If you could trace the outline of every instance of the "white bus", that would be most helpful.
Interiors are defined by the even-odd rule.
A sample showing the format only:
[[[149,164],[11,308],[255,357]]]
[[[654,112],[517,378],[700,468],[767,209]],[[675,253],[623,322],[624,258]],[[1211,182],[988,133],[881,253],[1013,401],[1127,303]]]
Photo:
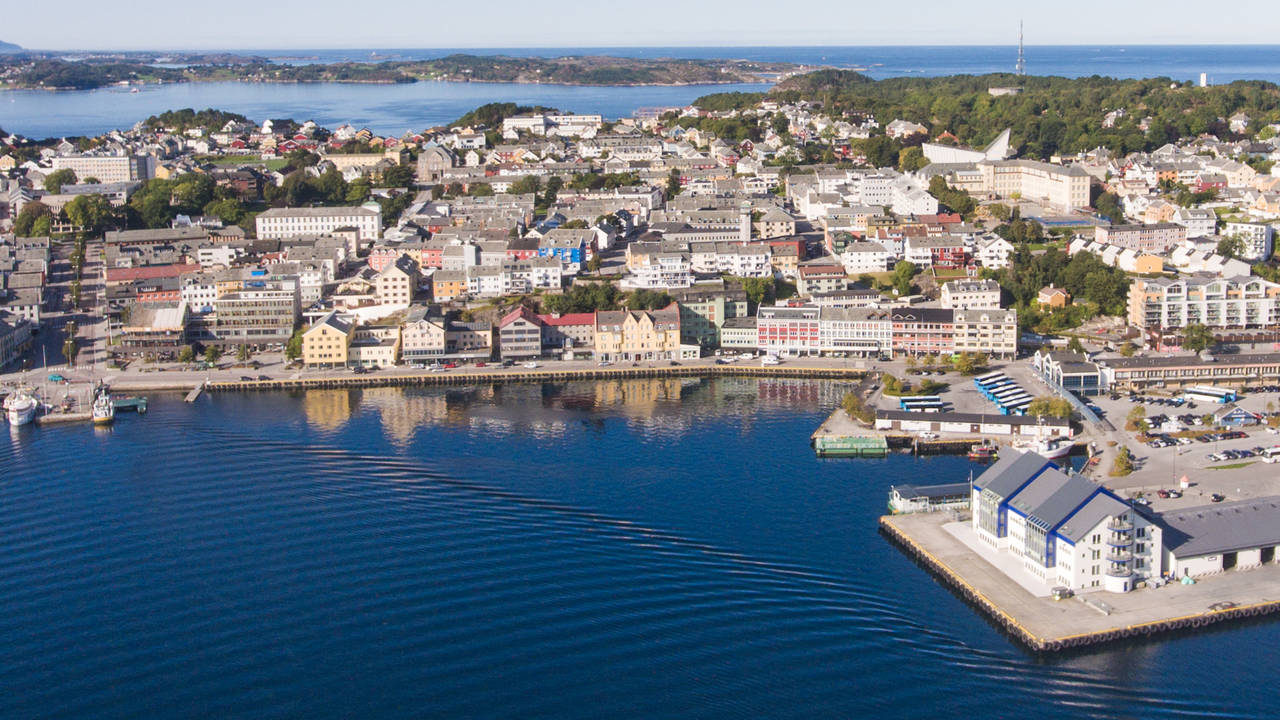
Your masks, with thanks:
[[[1205,386],[1194,386],[1183,391],[1183,398],[1189,401],[1199,401],[1223,404],[1236,401],[1239,397],[1234,391]]]

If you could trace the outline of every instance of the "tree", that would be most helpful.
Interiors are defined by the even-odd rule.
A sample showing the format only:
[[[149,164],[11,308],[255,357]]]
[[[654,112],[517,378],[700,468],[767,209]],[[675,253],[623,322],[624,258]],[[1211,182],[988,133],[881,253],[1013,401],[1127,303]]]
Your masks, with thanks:
[[[986,206],[994,219],[1004,222],[1010,221],[1011,215],[1011,209],[1006,205],[998,203]]]
[[[1063,398],[1054,396],[1043,396],[1033,399],[1027,407],[1027,414],[1034,417],[1053,417],[1065,419],[1069,419],[1073,410],[1070,402]]]
[[[1080,354],[1085,354],[1085,349],[1078,337],[1072,336],[1068,342],[1067,347],[1069,351]]]
[[[1133,463],[1132,456],[1127,447],[1120,446],[1118,450],[1109,474],[1114,477],[1120,477],[1130,475],[1133,471]]]
[[[362,177],[355,180],[348,184],[345,200],[348,203],[354,205],[364,203],[370,196],[370,184],[368,180]],[[433,199],[438,199],[436,189],[441,187],[437,185],[433,187]]]
[[[206,362],[211,365],[215,365],[221,357],[222,353],[221,349],[216,346],[210,346],[206,348],[204,357]]]
[[[396,165],[387,169],[382,173],[381,186],[386,187],[411,187],[414,183],[414,169],[407,165]]]
[[[509,192],[512,194],[538,194],[541,190],[541,181],[539,177],[535,175],[527,175],[520,178],[511,184]]]
[[[1137,348],[1134,343],[1126,341],[1119,349],[1119,353],[1124,357],[1131,357],[1136,354]]]
[[[976,353],[962,352],[956,360],[954,364],[955,370],[965,375],[973,375],[985,369],[988,363],[988,359],[986,355],[981,353]]]
[[[1233,259],[1238,258],[1243,254],[1244,248],[1244,241],[1237,235],[1231,235],[1222,238],[1217,245],[1217,254]]]
[[[773,299],[776,293],[775,283],[773,277],[763,278],[741,278],[740,282],[750,304],[756,307]]]
[[[669,175],[666,188],[666,195],[668,199],[676,197],[682,190],[680,179],[680,174],[678,170],[673,170]]]
[[[902,147],[893,139],[883,135],[879,135],[868,139],[863,142],[862,150],[868,165],[878,168],[893,167],[897,165]]]
[[[900,260],[894,267],[892,278],[892,284],[899,296],[910,295],[913,289],[912,280],[918,271],[918,268],[911,262],[904,260]]]
[[[477,197],[492,196],[494,195],[494,191],[491,185],[487,183],[471,183],[468,188],[468,194]]]
[[[925,157],[922,150],[919,146],[905,147],[899,152],[898,159],[898,168],[904,172],[913,172],[922,168],[930,163]]]
[[[59,194],[63,186],[76,183],[76,176],[73,170],[65,168],[63,169],[55,170],[45,177],[44,184],[44,188],[52,194]]]
[[[1146,416],[1146,409],[1141,405],[1135,405],[1128,413],[1126,417],[1126,430],[1135,431],[1139,429]]]
[[[193,347],[190,345],[184,345],[180,350],[177,358],[179,363],[189,364],[193,362],[195,357],[195,353]]]
[[[65,335],[62,347],[62,353],[69,366],[73,366],[78,352],[78,344],[76,339],[77,327],[74,322],[67,322],[64,331]]]
[[[869,425],[874,422],[874,411],[868,407],[863,399],[856,392],[847,392],[842,399],[841,406],[850,417]]]
[[[22,237],[37,236],[35,225],[40,218],[49,217],[52,211],[49,207],[38,201],[32,201],[23,205],[22,209],[14,220],[14,231],[16,235]],[[47,231],[40,235],[47,235]]]
[[[299,327],[293,334],[286,345],[284,353],[287,360],[292,361],[299,359],[302,355],[302,347],[304,330]]]
[[[593,254],[587,263],[587,270],[592,273],[598,273],[602,264],[602,260],[600,255],[598,252]]]
[[[99,233],[113,217],[114,210],[110,203],[100,195],[79,195],[64,206],[64,212],[71,224],[83,228],[88,233]]]
[[[1195,352],[1199,352],[1208,349],[1214,342],[1214,337],[1212,331],[1202,324],[1193,324],[1186,325],[1183,332],[1184,339],[1182,345],[1184,348]]]
[[[246,344],[240,344],[237,349],[236,358],[238,362],[243,363],[247,362],[250,357],[250,350]]]

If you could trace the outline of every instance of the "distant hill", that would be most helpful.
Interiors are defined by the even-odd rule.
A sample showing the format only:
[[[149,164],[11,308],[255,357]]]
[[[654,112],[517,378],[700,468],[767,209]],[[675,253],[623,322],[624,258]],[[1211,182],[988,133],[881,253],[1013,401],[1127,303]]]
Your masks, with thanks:
[[[8,53],[19,52],[23,50],[23,48],[16,44],[0,41],[0,53]]]

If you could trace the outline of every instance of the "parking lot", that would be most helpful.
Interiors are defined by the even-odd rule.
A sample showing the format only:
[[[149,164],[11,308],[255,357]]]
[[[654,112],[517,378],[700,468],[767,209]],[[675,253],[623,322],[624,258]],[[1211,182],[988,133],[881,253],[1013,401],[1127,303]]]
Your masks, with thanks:
[[[1104,478],[1105,483],[1125,496],[1139,497],[1157,512],[1218,502],[1280,495],[1280,464],[1273,467],[1267,460],[1280,460],[1280,453],[1271,459],[1267,452],[1280,444],[1280,434],[1268,427],[1267,420],[1277,415],[1278,388],[1262,388],[1242,395],[1235,405],[1263,417],[1259,425],[1222,428],[1215,427],[1208,416],[1223,408],[1222,404],[1200,401],[1189,402],[1179,397],[1149,394],[1112,400],[1108,397],[1093,398],[1092,402],[1110,419],[1134,454],[1136,472],[1121,478]],[[1152,430],[1146,435],[1124,429],[1129,412],[1140,405]],[[1161,497],[1160,490],[1177,490],[1184,476],[1191,486],[1179,495],[1175,492],[1168,497]]]

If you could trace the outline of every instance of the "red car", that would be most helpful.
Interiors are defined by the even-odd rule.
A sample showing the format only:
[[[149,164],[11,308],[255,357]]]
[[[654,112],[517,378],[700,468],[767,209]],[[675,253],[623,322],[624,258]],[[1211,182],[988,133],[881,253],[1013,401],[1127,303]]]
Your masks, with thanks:
[[[478,361],[475,363],[475,367],[486,367],[486,363],[482,361]]]
[[[444,369],[455,369],[459,366],[454,362],[448,362],[443,364]]]

